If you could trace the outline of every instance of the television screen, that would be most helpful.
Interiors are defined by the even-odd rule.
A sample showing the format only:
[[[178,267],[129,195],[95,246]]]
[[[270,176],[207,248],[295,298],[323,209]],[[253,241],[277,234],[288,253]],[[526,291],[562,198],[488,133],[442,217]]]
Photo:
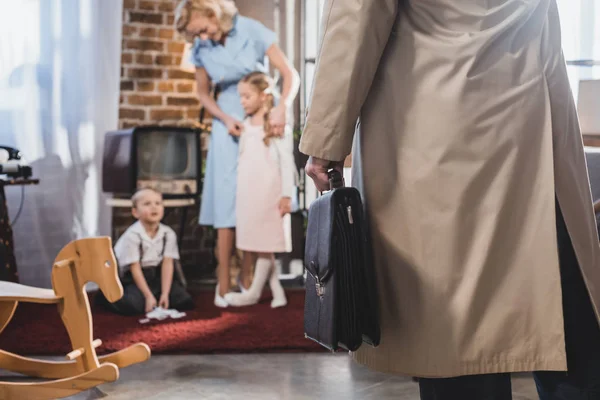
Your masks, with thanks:
[[[196,142],[197,138],[195,132],[179,132],[175,131],[171,132],[162,130],[164,131],[147,131],[137,137],[137,148],[138,180],[151,180],[155,179],[168,180],[195,179],[198,173],[197,169],[198,165]]]

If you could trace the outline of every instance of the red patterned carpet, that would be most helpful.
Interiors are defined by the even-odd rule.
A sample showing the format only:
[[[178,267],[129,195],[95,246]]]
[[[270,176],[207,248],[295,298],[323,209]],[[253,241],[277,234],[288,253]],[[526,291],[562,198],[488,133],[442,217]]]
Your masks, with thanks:
[[[220,353],[271,352],[308,352],[323,351],[321,347],[304,337],[303,324],[304,290],[288,290],[288,307],[276,309],[270,309],[270,298],[264,297],[260,303],[254,306],[242,308],[219,309],[212,304],[214,292],[200,292],[196,297],[196,309],[187,313],[187,317],[177,320],[167,320],[142,324],[138,322],[141,317],[125,317],[112,314],[93,306],[94,338],[102,339],[103,345],[96,350],[101,354],[119,350],[131,344],[143,342],[149,345],[154,354],[197,354]],[[0,336],[0,349],[24,355],[63,355],[72,350],[67,335],[55,306],[28,304],[19,304],[13,319]]]

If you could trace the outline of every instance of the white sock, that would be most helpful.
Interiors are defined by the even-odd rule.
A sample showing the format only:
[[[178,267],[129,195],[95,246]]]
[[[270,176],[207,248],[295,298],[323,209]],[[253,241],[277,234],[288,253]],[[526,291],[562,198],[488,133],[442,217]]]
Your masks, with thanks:
[[[269,277],[274,266],[272,259],[266,258],[258,258],[256,265],[254,277],[250,288],[244,293],[227,293],[224,298],[230,306],[245,306],[255,304],[259,301],[263,289]]]
[[[274,308],[282,307],[287,305],[287,301],[286,297],[285,292],[281,284],[279,279],[279,275],[276,267],[274,266],[270,277],[269,284],[273,297],[271,303],[271,307]]]

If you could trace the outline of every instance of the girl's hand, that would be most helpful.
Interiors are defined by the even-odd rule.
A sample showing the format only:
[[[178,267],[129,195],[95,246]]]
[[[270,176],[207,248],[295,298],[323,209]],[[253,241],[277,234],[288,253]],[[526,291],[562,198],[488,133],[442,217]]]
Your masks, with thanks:
[[[283,216],[291,212],[291,198],[289,197],[282,197],[280,200],[279,205],[279,209],[281,216]]]
[[[277,106],[271,110],[270,115],[270,123],[273,135],[278,136],[283,136],[285,128],[287,116],[287,110],[284,104],[282,103]]]
[[[223,122],[227,128],[230,135],[238,137],[240,136],[243,130],[243,123],[234,118],[229,116],[223,121]]]

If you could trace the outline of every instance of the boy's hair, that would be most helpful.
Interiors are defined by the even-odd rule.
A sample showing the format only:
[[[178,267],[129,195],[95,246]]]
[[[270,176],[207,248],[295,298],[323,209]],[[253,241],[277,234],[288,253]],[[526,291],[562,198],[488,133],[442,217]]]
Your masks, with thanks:
[[[147,192],[153,192],[161,196],[162,199],[162,193],[159,191],[153,188],[141,188],[143,189],[138,189],[133,195],[131,198],[133,208],[137,208],[137,205],[140,199],[146,191]]]
[[[241,80],[241,82],[251,85],[259,92],[267,94],[266,107],[267,111],[264,117],[264,129],[265,135],[263,140],[266,145],[269,145],[270,138],[277,136],[272,131],[269,118],[270,116],[270,112],[274,107],[275,100],[274,87],[272,80],[268,75],[260,71],[254,71],[244,76]]]

